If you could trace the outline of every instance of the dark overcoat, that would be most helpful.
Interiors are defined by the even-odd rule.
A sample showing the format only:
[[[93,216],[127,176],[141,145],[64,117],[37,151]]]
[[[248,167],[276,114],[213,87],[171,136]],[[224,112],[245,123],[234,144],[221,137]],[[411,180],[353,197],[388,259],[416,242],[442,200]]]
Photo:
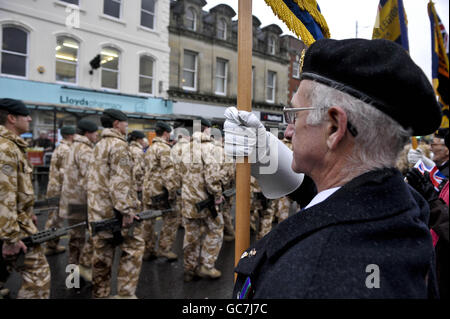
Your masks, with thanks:
[[[433,248],[431,235],[427,226],[429,215],[429,207],[425,200],[406,183],[398,170],[389,168],[375,170],[364,174],[354,179],[342,187],[323,202],[295,214],[278,225],[267,235],[244,253],[236,269],[238,276],[233,293],[233,298],[241,297],[258,298],[427,298],[430,291],[436,292]]]

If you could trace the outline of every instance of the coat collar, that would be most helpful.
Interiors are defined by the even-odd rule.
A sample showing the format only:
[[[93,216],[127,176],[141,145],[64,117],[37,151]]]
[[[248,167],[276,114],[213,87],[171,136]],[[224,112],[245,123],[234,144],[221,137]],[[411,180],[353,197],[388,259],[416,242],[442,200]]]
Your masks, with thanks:
[[[23,150],[28,147],[28,145],[26,141],[19,136],[15,134],[4,126],[2,125],[0,125],[0,136],[5,138],[11,141],[16,144],[19,148]]]
[[[122,140],[126,142],[125,136],[120,132],[116,129],[112,128],[105,128],[102,132],[101,134],[102,138],[109,137],[117,138]]]
[[[76,134],[75,133],[73,142],[83,143],[87,145],[92,148],[94,147],[94,143],[91,142],[87,137],[83,135]]]
[[[302,211],[290,217],[281,223],[267,235],[266,246],[267,255],[269,259],[294,241],[315,231],[329,226],[347,222],[368,221],[388,217],[405,211],[417,205],[417,201],[412,195],[408,185],[404,182],[401,174],[398,170],[391,168],[379,169],[360,175],[342,187],[323,202]],[[379,204],[381,199],[386,197],[390,199]],[[417,208],[417,218],[421,212]]]

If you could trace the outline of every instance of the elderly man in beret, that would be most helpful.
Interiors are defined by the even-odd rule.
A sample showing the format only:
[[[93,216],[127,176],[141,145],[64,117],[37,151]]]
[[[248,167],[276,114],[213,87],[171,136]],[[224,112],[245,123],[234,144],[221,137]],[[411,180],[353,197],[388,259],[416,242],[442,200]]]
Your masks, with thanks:
[[[64,163],[74,138],[75,128],[70,126],[63,126],[60,131],[63,138],[52,154],[49,172],[49,179],[46,196],[47,198],[60,197],[63,182],[64,172]],[[63,227],[62,222],[63,220],[60,215],[58,210],[51,210],[49,214],[45,227],[48,229],[54,227]],[[45,255],[52,255],[65,252],[65,247],[59,244],[59,238],[48,242],[47,241]]]
[[[172,129],[166,122],[158,121],[156,124],[156,136],[145,154],[145,162],[147,169],[144,180],[143,195],[143,202],[146,209],[165,209],[172,208],[175,210],[163,215],[163,224],[159,235],[157,256],[167,258],[170,262],[175,260],[179,257],[171,250],[174,243],[179,225],[178,212],[176,206],[177,190],[181,188],[181,182],[178,174],[176,174],[175,167],[171,157],[171,147],[169,143],[169,139]],[[153,247],[155,241],[152,221],[145,221],[146,226],[145,231],[146,246],[145,259],[151,258]]]
[[[138,217],[139,204],[133,178],[132,168],[133,164],[132,158],[126,138],[128,123],[127,115],[117,109],[105,109],[101,117],[101,123],[104,128],[101,134],[101,139],[95,146],[90,169],[88,175],[88,206],[89,222],[102,220],[117,217],[122,219],[122,231],[114,234],[107,231],[99,232],[93,239],[94,250],[92,264],[92,293],[94,298],[108,298],[110,294],[111,269],[114,258],[115,247],[119,245],[121,249],[117,280],[117,298],[137,298],[135,294],[141,268],[145,245],[142,235],[142,224],[136,225],[131,235],[128,229]]]
[[[37,232],[37,228],[34,221],[35,217],[33,213],[34,195],[32,183],[32,170],[26,156],[27,143],[19,136],[28,131],[31,120],[29,111],[22,101],[6,98],[2,98],[0,102],[0,224],[0,241],[2,253],[1,258],[10,260],[15,258],[20,252],[25,254],[23,267],[17,268],[15,261],[7,261],[8,265],[16,270],[22,276],[22,284],[17,296],[20,299],[50,298],[50,269],[45,256],[43,248],[39,245],[27,248],[21,239]]]
[[[76,131],[71,148],[70,148],[66,158],[60,205],[60,215],[67,220],[70,226],[87,220],[87,197],[88,173],[91,163],[93,154],[93,150],[98,137],[98,127],[96,123],[87,119],[81,119],[77,124]],[[68,263],[78,265],[80,275],[87,281],[92,281],[91,269],[92,265],[92,236],[86,242],[86,230],[81,227],[70,230],[68,246],[69,250]]]
[[[226,109],[226,150],[231,154],[251,155],[255,150],[253,136],[257,136],[256,150],[260,156],[252,165],[252,171],[266,196],[273,198],[292,193],[302,196],[301,189],[310,194],[314,186],[318,192],[302,210],[278,225],[261,240],[244,252],[235,270],[238,275],[233,294],[233,298],[424,298],[437,296],[432,239],[428,228],[429,208],[423,197],[404,181],[400,172],[394,168],[397,156],[412,135],[426,135],[434,132],[441,124],[441,114],[431,84],[423,72],[400,46],[391,41],[358,39],[340,40],[322,39],[309,46],[304,55],[300,86],[292,100],[292,107],[284,111],[289,126],[285,135],[292,136],[293,153],[272,135],[268,133],[254,115],[232,108]],[[263,174],[264,155],[278,161],[278,170],[269,174]],[[235,142],[242,137],[242,132],[253,128],[258,132],[244,139],[246,148]],[[272,145],[268,154],[266,145]]]

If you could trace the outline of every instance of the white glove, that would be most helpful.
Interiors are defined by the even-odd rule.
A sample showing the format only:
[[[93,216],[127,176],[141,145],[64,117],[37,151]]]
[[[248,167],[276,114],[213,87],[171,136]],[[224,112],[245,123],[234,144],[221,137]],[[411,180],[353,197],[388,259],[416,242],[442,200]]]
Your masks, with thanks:
[[[423,154],[422,150],[418,149],[410,149],[407,156],[409,164],[415,165],[420,159],[427,167],[432,167],[436,164],[434,162]]]
[[[305,174],[298,174],[293,171],[291,167],[293,155],[292,151],[281,141],[271,133],[266,131],[264,126],[253,113],[243,111],[239,111],[234,107],[230,107],[225,110],[225,116],[226,120],[224,124],[225,140],[225,153],[231,157],[238,157],[249,156],[249,161],[251,164],[251,174],[256,178],[263,193],[268,199],[280,198],[292,192],[298,188],[303,180]]]

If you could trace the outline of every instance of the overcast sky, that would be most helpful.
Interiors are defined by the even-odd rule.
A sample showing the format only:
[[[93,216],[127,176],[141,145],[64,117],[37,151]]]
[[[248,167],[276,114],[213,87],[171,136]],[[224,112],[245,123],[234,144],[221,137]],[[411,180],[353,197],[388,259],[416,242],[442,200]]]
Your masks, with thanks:
[[[358,37],[370,39],[372,37],[372,33],[377,11],[379,0],[317,0],[317,1],[326,20],[331,34],[331,38],[337,39],[354,38],[356,35],[356,21],[358,21]],[[410,53],[412,58],[423,70],[427,76],[431,79],[431,37],[430,24],[427,9],[428,0],[403,0],[408,20],[408,30]],[[261,22],[261,27],[274,23],[278,24],[285,34],[290,34],[295,36],[273,13],[270,7],[266,5],[265,0],[252,0],[253,13]],[[448,34],[449,30],[449,0],[434,0],[436,10]],[[207,11],[211,8],[222,3],[229,5],[238,13],[238,0],[206,0],[207,4],[203,9]]]

